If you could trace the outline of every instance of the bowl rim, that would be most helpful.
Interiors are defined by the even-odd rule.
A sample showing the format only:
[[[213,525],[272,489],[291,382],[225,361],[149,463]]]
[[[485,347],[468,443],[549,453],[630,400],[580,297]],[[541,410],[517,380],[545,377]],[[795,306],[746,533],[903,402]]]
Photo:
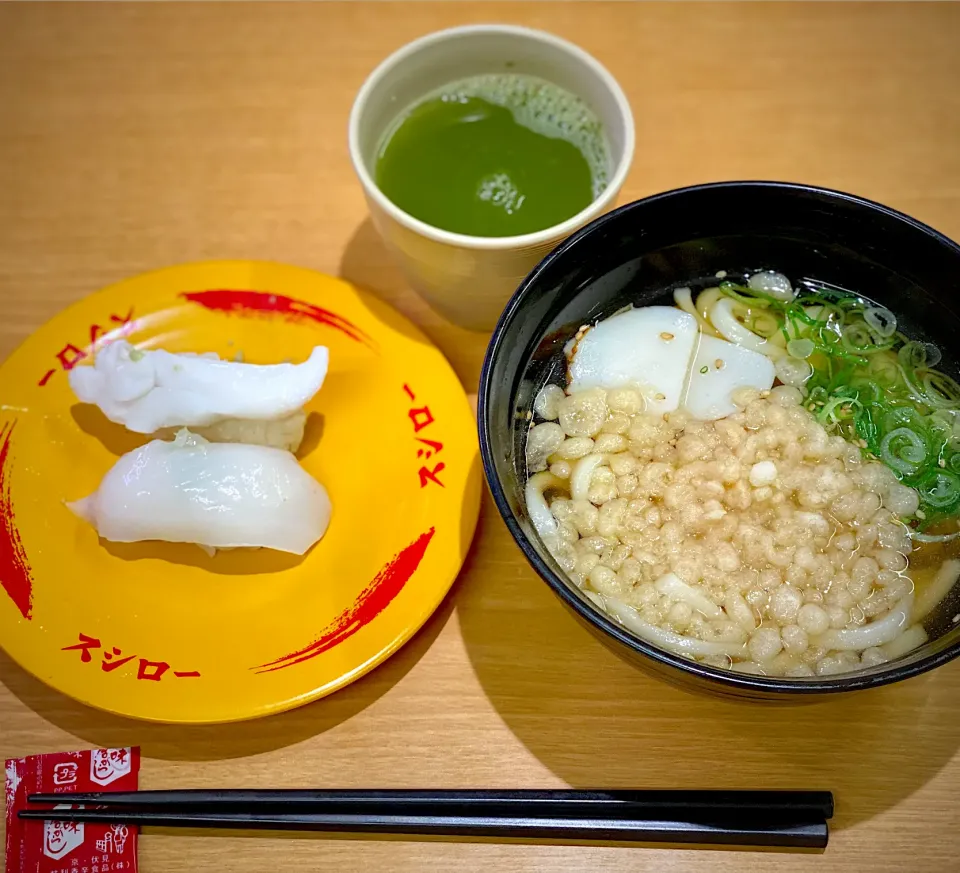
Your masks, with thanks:
[[[826,201],[843,201],[870,212],[882,214],[923,234],[950,250],[960,259],[960,244],[928,225],[878,202],[842,191],[808,184],[757,180],[736,180],[698,184],[672,189],[627,203],[599,217],[579,230],[547,254],[525,278],[511,297],[494,328],[482,365],[478,394],[478,432],[484,473],[496,506],[513,538],[532,567],[562,601],[592,629],[617,641],[631,651],[648,658],[661,668],[672,668],[708,683],[717,691],[737,691],[758,696],[774,694],[805,695],[843,692],[883,686],[928,672],[960,655],[960,640],[913,663],[894,664],[890,669],[874,668],[877,672],[845,674],[831,677],[795,678],[758,676],[719,669],[680,657],[640,639],[575,593],[572,584],[563,581],[543,560],[519,525],[510,507],[492,457],[489,419],[491,404],[493,363],[502,351],[504,333],[516,316],[525,297],[543,273],[585,238],[628,213],[667,199],[679,198],[707,190],[773,189],[786,194],[812,194]]]

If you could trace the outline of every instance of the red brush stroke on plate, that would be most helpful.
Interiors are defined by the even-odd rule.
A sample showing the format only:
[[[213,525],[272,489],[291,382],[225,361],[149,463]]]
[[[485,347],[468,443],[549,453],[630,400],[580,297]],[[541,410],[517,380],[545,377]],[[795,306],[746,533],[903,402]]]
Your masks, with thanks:
[[[375,349],[375,344],[371,337],[351,322],[336,313],[306,302],[274,293],[249,290],[235,290],[217,289],[182,293],[181,297],[214,311],[244,315],[264,315],[277,314],[293,321],[309,320],[336,329],[353,340]]]
[[[343,612],[326,628],[318,639],[303,649],[289,653],[274,661],[251,668],[260,673],[273,672],[313,658],[331,649],[356,633],[380,614],[395,598],[420,565],[429,544],[435,532],[435,528],[431,528],[393,558],[380,570],[373,580],[361,593],[354,604]]]
[[[10,450],[10,440],[17,421],[4,425],[0,432],[0,506],[0,583],[24,617],[29,620],[32,612],[32,581],[30,569],[16,523],[11,496],[11,492],[9,463],[11,459]]]

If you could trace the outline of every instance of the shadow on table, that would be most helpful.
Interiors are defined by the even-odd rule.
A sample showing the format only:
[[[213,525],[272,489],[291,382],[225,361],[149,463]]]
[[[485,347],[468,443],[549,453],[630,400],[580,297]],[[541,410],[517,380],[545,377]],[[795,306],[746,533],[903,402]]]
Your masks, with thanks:
[[[455,326],[431,309],[427,303],[408,286],[368,217],[357,228],[344,250],[339,269],[340,276],[363,290],[367,290],[414,322],[440,350],[448,360],[468,392],[476,391],[483,357],[490,334],[471,331]]]
[[[0,650],[0,682],[25,705],[56,726],[88,743],[101,747],[141,746],[143,756],[174,761],[200,761],[246,757],[289,746],[329,730],[361,712],[385,694],[407,674],[429,648],[449,617],[453,600],[448,597],[418,633],[392,657],[371,673],[328,697],[285,713],[239,723],[195,726],[165,725],[129,719],[86,706],[48,687],[14,663],[6,653]]]
[[[879,814],[919,788],[950,760],[960,744],[960,720],[956,719],[957,665],[898,684],[812,703],[766,704],[733,701],[677,689],[626,664],[580,627],[522,558],[488,497],[482,509],[484,542],[476,560],[498,562],[473,575],[477,583],[458,590],[456,609],[465,645],[479,681],[503,720],[536,757],[560,777],[576,788],[780,788],[832,790],[838,803],[835,825],[844,827]]]

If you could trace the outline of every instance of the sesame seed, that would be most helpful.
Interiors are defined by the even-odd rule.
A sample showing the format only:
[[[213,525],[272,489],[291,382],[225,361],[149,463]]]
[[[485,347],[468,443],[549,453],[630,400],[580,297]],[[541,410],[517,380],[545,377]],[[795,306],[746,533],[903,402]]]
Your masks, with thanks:
[[[921,520],[926,518],[926,514],[923,510],[919,509],[918,509],[915,514],[917,518],[921,519]]]
[[[669,341],[674,339],[674,334],[667,332],[661,332],[659,337],[665,341]]]
[[[715,366],[717,370],[721,369],[724,365],[724,363],[722,359],[716,359],[714,363]]]
[[[666,399],[666,395],[662,393],[657,393],[654,398],[658,401],[663,401]]]
[[[941,458],[940,458],[938,462],[938,463],[941,468],[945,468],[946,467],[946,463],[945,459]]]

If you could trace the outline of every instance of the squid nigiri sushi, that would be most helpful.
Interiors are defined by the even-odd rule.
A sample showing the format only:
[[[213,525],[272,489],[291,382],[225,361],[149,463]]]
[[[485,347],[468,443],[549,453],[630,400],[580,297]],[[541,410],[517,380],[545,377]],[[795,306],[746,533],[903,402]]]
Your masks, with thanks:
[[[160,434],[171,428],[189,427],[213,442],[242,442],[296,450],[302,439],[306,417],[303,408],[321,388],[328,369],[328,349],[316,346],[307,360],[300,364],[259,365],[221,360],[216,354],[176,354],[161,350],[139,350],[122,340],[111,343],[97,354],[93,366],[78,366],[69,372],[69,384],[80,402],[96,404],[110,420],[141,434]]]
[[[67,506],[77,515],[90,523],[104,539],[116,542],[156,540],[197,544],[206,550],[242,547],[267,548],[302,555],[326,533],[332,509],[326,490],[303,469],[290,452],[270,447],[227,443],[212,443],[183,429],[172,442],[156,440],[121,457],[104,478],[96,492]]]

